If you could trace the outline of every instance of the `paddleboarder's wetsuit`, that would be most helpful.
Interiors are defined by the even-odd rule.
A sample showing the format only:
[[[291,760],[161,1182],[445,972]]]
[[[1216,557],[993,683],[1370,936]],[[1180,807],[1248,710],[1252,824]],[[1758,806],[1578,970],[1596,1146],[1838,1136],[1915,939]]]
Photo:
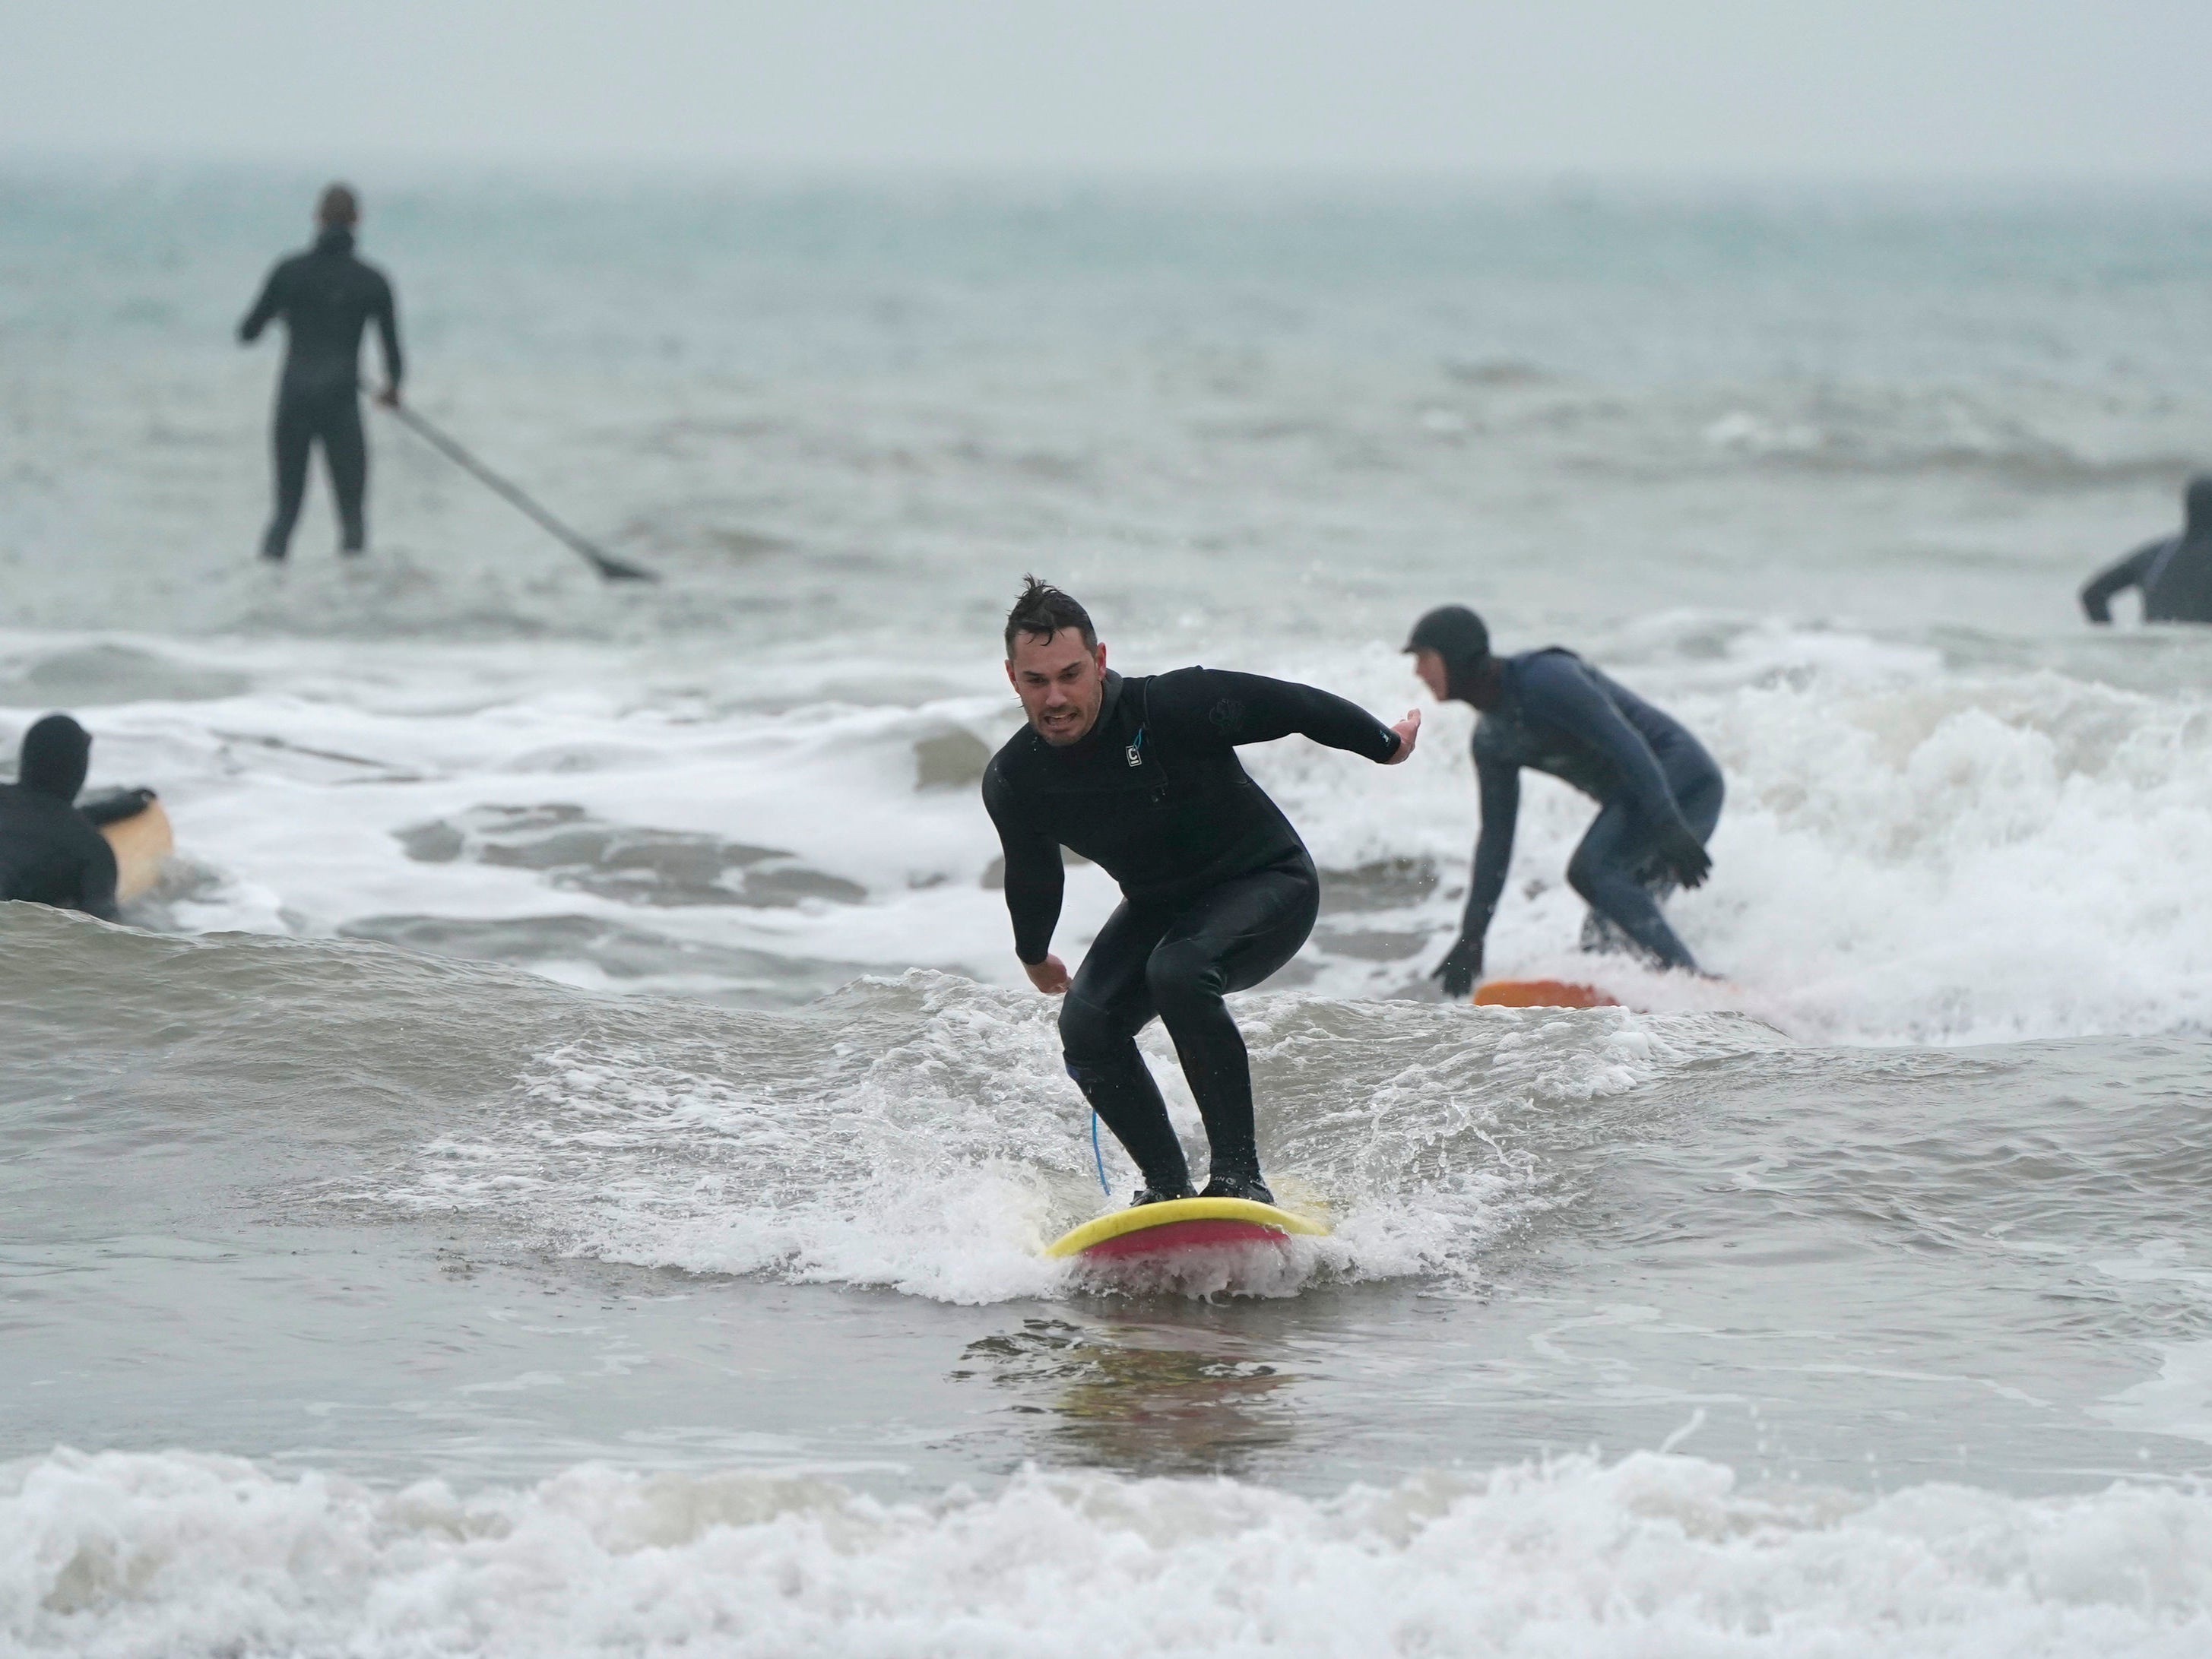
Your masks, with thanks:
[[[1319,877],[1289,820],[1241,768],[1235,748],[1296,733],[1383,763],[1398,752],[1399,736],[1358,706],[1315,688],[1249,675],[1194,667],[1134,680],[1108,673],[1097,721],[1078,743],[1056,748],[1025,726],[987,768],[981,792],[1005,849],[1006,896],[1022,962],[1043,962],[1063,900],[1062,846],[1105,867],[1125,896],[1085,957],[1066,997],[1059,1024],[1067,1071],[1142,1170],[1148,1191],[1164,1198],[1189,1192],[1188,1170],[1160,1094],[1135,1045],[1136,1034],[1157,1014],[1166,1025],[1207,1128],[1214,1184],[1236,1195],[1261,1192],[1247,1051],[1223,997],[1260,983],[1287,962],[1308,937],[1318,912]]]
[[[2182,534],[2146,544],[2100,573],[2081,590],[2081,601],[2090,621],[2099,623],[2111,623],[2110,601],[2119,592],[2131,587],[2141,589],[2143,621],[2212,623],[2212,474],[2192,479],[2185,493],[2185,525]]]
[[[52,714],[34,722],[24,737],[15,783],[0,785],[0,899],[27,901],[86,912],[106,920],[115,920],[118,870],[112,851],[91,817],[73,805],[87,774],[91,738],[68,715]],[[112,816],[127,816],[140,802]]]
[[[262,545],[264,557],[284,558],[302,504],[311,445],[322,445],[347,552],[360,552],[365,544],[367,456],[358,395],[360,343],[368,322],[377,323],[387,383],[396,389],[404,373],[392,290],[384,274],[355,256],[353,233],[342,226],[323,229],[311,250],[277,264],[239,331],[241,342],[254,341],[270,320],[281,316],[288,325],[289,342],[273,423],[276,507]]]
[[[1591,908],[1594,925],[1585,928],[1585,947],[1605,948],[1608,924],[1664,966],[1697,969],[1695,960],[1666,921],[1658,903],[1674,886],[1668,848],[1686,833],[1702,845],[1717,825],[1725,790],[1719,768],[1701,744],[1680,724],[1564,648],[1554,647],[1499,659],[1504,696],[1481,715],[1473,737],[1482,820],[1460,939],[1444,969],[1447,991],[1463,996],[1506,878],[1518,812],[1521,769],[1527,766],[1559,778],[1597,800],[1601,809],[1569,861],[1568,882]]]

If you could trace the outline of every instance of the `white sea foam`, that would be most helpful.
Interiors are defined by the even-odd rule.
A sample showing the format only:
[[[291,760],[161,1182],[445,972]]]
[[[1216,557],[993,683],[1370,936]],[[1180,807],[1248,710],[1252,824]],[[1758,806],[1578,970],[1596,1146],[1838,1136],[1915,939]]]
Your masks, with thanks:
[[[203,879],[166,912],[173,926],[331,932],[431,915],[452,927],[561,916],[667,941],[666,963],[629,969],[629,988],[713,994],[731,977],[714,951],[786,962],[799,995],[866,967],[923,963],[1016,983],[1000,896],[986,884],[996,845],[964,772],[1012,723],[1002,694],[956,689],[975,668],[949,657],[933,682],[945,694],[872,704],[809,696],[797,661],[744,667],[562,647],[551,664],[519,651],[359,647],[345,673],[289,645],[214,653],[137,642],[161,673],[243,673],[251,691],[94,708],[96,781],[158,781]],[[2048,670],[1959,670],[1926,648],[1681,616],[1632,629],[1596,655],[1705,737],[1730,779],[1711,883],[1671,902],[1682,934],[1732,988],[1708,991],[1575,953],[1582,910],[1562,872],[1591,808],[1561,786],[1530,781],[1508,893],[1490,938],[1492,972],[1597,977],[1626,1000],[1659,1008],[1741,1006],[1802,1036],[1853,1042],[1971,1041],[2201,1029],[2212,1017],[2212,890],[2181,874],[2212,859],[2212,701],[2188,687],[2135,691]],[[1476,817],[1462,710],[1435,711],[1414,763],[1389,770],[1295,741],[1245,752],[1330,871],[1431,871],[1441,882],[1425,895],[1353,894],[1358,910],[1328,918],[1307,954],[1312,988],[1345,996],[1408,992],[1450,938]],[[427,862],[407,851],[410,831],[549,807],[615,828],[774,848],[861,896],[759,905],[571,881],[493,850]],[[1249,665],[1334,684],[1389,714],[1406,706],[1402,660],[1380,646],[1300,657],[1255,649]],[[1060,948],[1078,953],[1115,902],[1101,872],[1072,871]],[[949,786],[918,788],[917,745],[947,738],[963,747]],[[594,963],[547,946],[530,965],[594,988],[614,984]],[[41,647],[17,640],[14,661],[36,665]]]
[[[1317,1500],[1237,1483],[1024,1474],[993,1493],[890,1504],[816,1479],[750,1474],[638,1475],[585,1465],[532,1487],[457,1494],[438,1481],[378,1492],[332,1474],[276,1475],[228,1457],[58,1451],[0,1472],[0,1636],[16,1652],[111,1659],[270,1655],[440,1656],[1125,1653],[1741,1656],[2193,1656],[2212,1640],[2212,1498],[2126,1486],[2082,1497],[2018,1499],[1961,1486],[1918,1486],[1874,1500],[1836,1492],[1741,1492],[1727,1468],[1693,1458],[1641,1453],[1609,1466],[1583,1458],[1476,1474],[1439,1472]]]
[[[1592,813],[1586,799],[1547,780],[1528,779],[1507,896],[1492,930],[1487,964],[1493,974],[1592,978],[1643,1006],[1744,1007],[1802,1036],[1858,1042],[1967,1042],[2203,1029],[2212,1016],[2212,890],[2185,873],[2212,862],[2212,705],[2184,672],[2169,689],[2144,692],[2045,670],[1956,669],[1933,651],[1838,634],[1763,627],[1724,629],[1722,650],[1686,654],[1667,633],[1697,635],[1697,619],[1680,617],[1627,634],[1604,666],[1681,716],[1716,753],[1729,781],[1711,883],[1668,906],[1685,939],[1733,985],[1709,991],[1576,953],[1582,904],[1564,884],[1565,864]],[[1258,755],[1253,768],[1283,798],[1326,863],[1342,869],[1384,857],[1427,859],[1458,886],[1476,821],[1463,710],[1431,719],[1419,781],[1395,794],[1291,744]],[[1450,892],[1377,921],[1424,929],[1440,954],[1458,896]],[[1383,665],[1373,657],[1340,661],[1329,679],[1387,708]],[[1406,981],[1395,968],[1365,970],[1370,992]],[[1324,984],[1349,990],[1358,969],[1343,963]]]
[[[1052,1007],[1032,995],[917,970],[896,981],[864,983],[817,1011],[748,1017],[730,1046],[582,1039],[545,1055],[515,1101],[434,1139],[374,1193],[380,1202],[423,1211],[465,1211],[601,1259],[714,1273],[769,1273],[801,1281],[880,1285],[946,1301],[987,1302],[1079,1289],[1072,1270],[1038,1254],[1053,1237],[1118,1200],[1137,1178],[1109,1135],[1101,1144],[1115,1198],[1101,1195],[1082,1098],[1061,1074]],[[1577,1103],[1631,1091],[1672,1065],[1779,1042],[1762,1026],[1730,1017],[1358,1006],[1290,994],[1253,1000],[1245,1020],[1261,1097],[1261,1147],[1285,1202],[1327,1218],[1333,1234],[1176,1286],[1281,1295],[1310,1282],[1439,1274],[1449,1280],[1479,1275],[1488,1242],[1559,1200],[1560,1174],[1543,1149]],[[1162,1035],[1145,1039],[1184,1139],[1202,1157],[1202,1127]]]

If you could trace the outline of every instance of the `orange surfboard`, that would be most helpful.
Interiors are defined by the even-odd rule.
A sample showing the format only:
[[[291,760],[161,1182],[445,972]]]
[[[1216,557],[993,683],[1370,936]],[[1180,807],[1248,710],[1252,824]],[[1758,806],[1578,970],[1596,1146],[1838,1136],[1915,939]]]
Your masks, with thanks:
[[[1531,980],[1493,980],[1480,985],[1471,999],[1475,1006],[1519,1008],[1540,1007],[1586,1008],[1619,1006],[1617,1000],[1595,987],[1550,979]]]

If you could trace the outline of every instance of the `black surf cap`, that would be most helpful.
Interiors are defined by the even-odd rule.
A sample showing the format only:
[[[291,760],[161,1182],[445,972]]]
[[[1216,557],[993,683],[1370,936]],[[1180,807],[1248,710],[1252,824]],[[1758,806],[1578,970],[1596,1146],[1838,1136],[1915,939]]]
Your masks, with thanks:
[[[1490,637],[1486,625],[1477,614],[1464,605],[1439,606],[1426,612],[1417,621],[1402,649],[1408,653],[1425,649],[1436,650],[1447,664],[1465,664],[1478,661],[1490,653]]]
[[[16,783],[27,791],[73,802],[82,787],[87,775],[92,738],[81,725],[67,714],[56,713],[42,717],[28,728],[22,741]]]

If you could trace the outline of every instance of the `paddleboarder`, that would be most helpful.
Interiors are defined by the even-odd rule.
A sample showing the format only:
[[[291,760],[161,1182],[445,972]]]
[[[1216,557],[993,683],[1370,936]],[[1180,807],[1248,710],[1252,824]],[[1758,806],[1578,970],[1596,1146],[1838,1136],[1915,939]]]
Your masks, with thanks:
[[[1464,1000],[1482,972],[1486,933],[1502,893],[1512,849],[1523,767],[1559,777],[1598,801],[1601,809],[1569,861],[1566,879],[1590,908],[1582,937],[1584,950],[1634,949],[1661,966],[1702,971],[1662,914],[1660,902],[1677,885],[1695,888],[1707,878],[1711,864],[1705,846],[1718,820],[1725,787],[1717,764],[1685,726],[1559,647],[1502,658],[1493,654],[1481,617],[1462,605],[1431,610],[1417,622],[1405,647],[1424,685],[1440,701],[1466,701],[1481,713],[1473,736],[1481,821],[1460,936],[1433,974],[1449,999]]]
[[[1069,595],[1030,576],[1005,623],[1006,670],[1028,720],[986,768],[981,795],[1003,843],[1006,895],[1018,960],[1039,992],[1066,995],[1058,1025],[1067,1072],[1143,1174],[1136,1204],[1192,1195],[1188,1165],[1134,1038],[1156,1015],[1164,1022],[1206,1127],[1212,1158],[1205,1195],[1273,1201],[1259,1168],[1248,1054],[1224,995],[1258,985],[1287,962],[1308,937],[1318,912],[1319,878],[1309,853],[1281,810],[1243,770],[1236,748],[1297,733],[1389,765],[1413,753],[1421,718],[1416,711],[1389,727],[1352,702],[1307,685],[1196,666],[1130,679],[1111,670],[1088,612]],[[1103,866],[1124,896],[1073,976],[1049,947],[1063,896],[1063,847]]]
[[[311,447],[321,447],[342,529],[342,550],[357,556],[366,547],[365,498],[368,459],[358,401],[362,334],[372,319],[377,325],[386,376],[378,403],[396,409],[404,368],[392,285],[383,273],[354,253],[359,200],[349,185],[333,183],[322,192],[316,211],[317,236],[312,247],[276,264],[239,331],[240,341],[251,343],[276,318],[285,320],[289,338],[273,421],[275,510],[260,546],[262,557],[276,562],[284,560],[302,503]]]
[[[2212,623],[2212,474],[2200,474],[2190,481],[2185,492],[2185,527],[2180,534],[2147,544],[2101,572],[2081,590],[2080,600],[2091,623],[2111,623],[2110,601],[2129,587],[2141,590],[2143,622]]]
[[[101,800],[89,811],[74,805],[88,773],[92,736],[72,717],[57,712],[34,721],[22,738],[15,782],[0,785],[0,900],[27,901],[85,912],[105,920],[116,920],[117,862],[98,826],[133,816],[152,799],[151,791],[134,791]]]

